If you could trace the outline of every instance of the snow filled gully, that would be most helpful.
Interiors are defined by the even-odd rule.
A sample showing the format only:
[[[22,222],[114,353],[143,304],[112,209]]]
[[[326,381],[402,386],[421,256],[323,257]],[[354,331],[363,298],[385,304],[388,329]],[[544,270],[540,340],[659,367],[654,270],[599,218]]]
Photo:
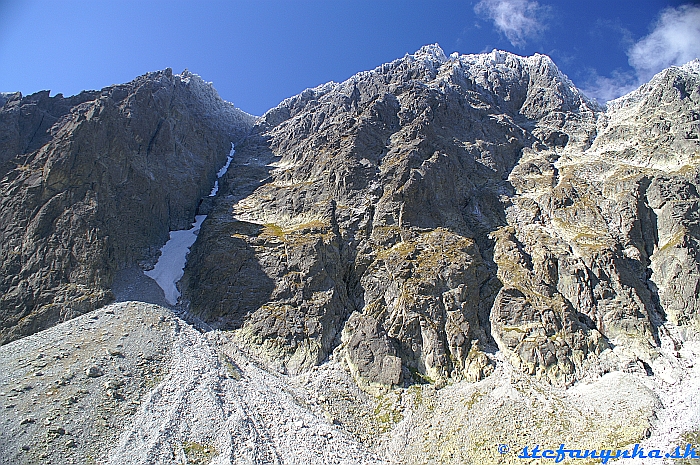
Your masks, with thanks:
[[[206,215],[197,215],[191,229],[171,231],[169,239],[160,250],[161,254],[154,268],[149,271],[144,271],[145,275],[155,280],[164,292],[166,301],[172,305],[176,305],[181,294],[177,288],[177,282],[183,277],[188,252],[196,240],[198,233]],[[208,197],[213,197],[217,194],[219,187],[219,179],[227,172],[235,152],[233,143],[226,162],[217,174],[217,179]]]

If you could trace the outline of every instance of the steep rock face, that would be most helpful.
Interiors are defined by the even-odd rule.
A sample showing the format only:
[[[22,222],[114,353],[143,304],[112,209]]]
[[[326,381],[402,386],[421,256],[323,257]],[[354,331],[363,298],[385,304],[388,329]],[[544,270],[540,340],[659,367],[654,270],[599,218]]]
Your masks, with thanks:
[[[238,149],[215,214],[204,224],[200,238],[193,248],[182,285],[194,313],[222,328],[232,329],[278,368],[295,373],[321,361],[338,345],[360,385],[396,385],[405,380],[445,382],[448,378],[478,380],[492,371],[492,361],[487,355],[496,343],[527,371],[567,383],[583,371],[585,362],[607,346],[599,328],[558,290],[554,249],[533,257],[517,230],[538,217],[536,201],[517,194],[518,182],[554,191],[559,182],[554,164],[564,150],[579,153],[589,149],[595,137],[597,105],[585,98],[546,56],[520,57],[497,50],[489,54],[446,57],[438,46],[427,46],[415,53],[338,84],[330,83],[287,100],[265,115]],[[227,300],[209,293],[222,278],[236,289]],[[227,248],[246,262],[207,259],[211,254],[228,255]],[[246,282],[252,268],[263,279]],[[224,229],[225,237],[209,232]]]
[[[606,111],[598,114],[595,140],[584,150],[569,145],[539,154],[526,150],[508,178],[516,190],[505,211],[510,226],[495,233],[498,273],[504,285],[491,315],[495,337],[514,365],[544,377],[576,379],[578,367],[593,364],[597,347],[616,346],[621,365],[638,362],[648,367],[659,354],[659,332],[669,333],[664,324],[698,326],[697,182],[699,153],[697,112],[700,105],[698,61],[678,68],[670,68],[633,93],[609,103]],[[570,338],[583,339],[577,331],[561,330],[572,319],[599,331],[606,339],[591,340],[575,350],[570,343],[567,357],[576,363],[569,367],[552,361],[562,359],[560,344]],[[539,315],[534,329],[531,316],[534,312]],[[559,307],[553,322],[549,310]],[[508,288],[518,289],[516,297]],[[505,322],[502,310],[508,310]]]
[[[0,258],[0,343],[4,343],[103,305],[111,299],[110,285],[115,271],[151,256],[167,238],[169,230],[188,228],[201,198],[208,193],[219,165],[223,164],[232,141],[241,140],[255,119],[220,99],[213,87],[189,72],[174,76],[170,69],[142,76],[127,84],[117,85],[67,98],[43,92],[25,97],[20,94],[4,94],[5,101],[0,113],[0,162],[2,179],[0,183]]]
[[[130,148],[139,119],[152,114],[139,103],[123,128],[110,117],[88,128],[78,116],[96,106],[103,93],[81,94],[75,108],[41,94],[28,99],[25,113],[43,112],[44,117],[13,124],[23,105],[20,95],[0,94],[0,103],[15,107],[15,116],[0,112],[0,121],[18,129],[1,134],[3,146],[40,148],[10,159],[3,187],[2,234],[22,247],[4,250],[2,282],[18,283],[1,302],[35,302],[36,295],[49,301],[23,320],[42,324],[89,309],[107,299],[107,283],[116,267],[114,256],[146,257],[193,208],[209,213],[191,253],[181,287],[194,315],[223,330],[198,331],[166,310],[139,303],[119,303],[0,348],[4,433],[10,446],[0,450],[0,462],[66,461],[97,453],[112,464],[223,461],[331,463],[518,463],[521,448],[546,441],[581,449],[642,447],[669,451],[695,437],[700,423],[700,348],[698,224],[700,61],[667,70],[634,92],[602,108],[584,98],[545,56],[521,57],[505,53],[446,57],[436,45],[348,80],[305,91],[267,113],[244,139],[227,132],[251,121],[242,113],[223,124],[224,138],[205,114],[227,121],[215,94],[193,76],[154,73],[127,85],[126,100],[172,82],[174,101],[163,117],[174,142],[194,149],[217,143],[223,151],[193,190],[191,208],[171,203],[173,212],[188,211],[182,219],[162,215],[160,182],[192,160],[161,153],[167,166]],[[129,229],[105,228],[126,204],[136,213],[153,212],[164,232],[152,242],[139,242]],[[206,195],[231,140],[236,141],[236,156],[217,196],[197,205],[197,196]],[[78,149],[61,154],[54,146],[102,146],[117,168]],[[122,156],[127,157],[134,186],[113,183]],[[47,117],[57,134],[72,120],[75,127],[64,140],[39,131]],[[102,142],[102,124],[118,128],[111,153]],[[187,189],[199,181],[180,178],[166,190]],[[272,367],[297,376],[272,374],[259,363],[261,356]],[[34,209],[22,217],[22,201]],[[119,99],[117,114],[129,106]]]
[[[49,129],[63,116],[69,113],[71,108],[90,100],[94,100],[100,93],[95,91],[86,91],[74,96],[64,98],[61,93],[52,98],[49,95],[49,91],[43,91],[24,97],[19,93],[5,93],[0,100],[2,107],[0,114],[0,175],[4,175],[17,165],[11,161],[18,155],[30,153],[38,149],[49,141],[51,137]]]
[[[601,134],[591,149],[596,157],[606,156],[637,178],[644,189],[641,193],[643,204],[638,221],[652,229],[640,240],[638,231],[632,231],[632,237],[642,256],[649,255],[652,291],[658,294],[659,305],[670,321],[676,324],[700,323],[698,296],[700,289],[700,267],[698,216],[698,167],[700,160],[700,61],[695,60],[685,65],[667,69],[636,91],[611,103],[605,119],[601,118]]]

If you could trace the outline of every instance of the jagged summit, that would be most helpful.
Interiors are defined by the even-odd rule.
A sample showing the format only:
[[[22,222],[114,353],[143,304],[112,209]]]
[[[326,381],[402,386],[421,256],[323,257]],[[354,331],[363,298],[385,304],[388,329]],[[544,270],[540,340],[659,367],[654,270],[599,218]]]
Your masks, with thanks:
[[[694,60],[680,67],[671,67],[658,73],[648,82],[629,94],[608,102],[605,112],[599,118],[596,139],[589,152],[593,156],[612,157],[620,162],[669,173],[695,166],[700,156],[700,147],[697,142],[700,137],[700,61]]]
[[[567,137],[576,141],[579,147],[588,146],[592,137],[594,113],[604,110],[595,100],[590,99],[578,90],[568,77],[562,73],[548,56],[537,54],[530,57],[524,57],[508,52],[496,50],[489,53],[465,55],[452,54],[449,60],[438,44],[425,45],[415,53],[382,65],[373,70],[360,72],[341,83],[331,82],[303,92],[282,102],[262,116],[269,124],[275,126],[301,112],[310,104],[317,105],[332,99],[338,94],[344,94],[351,102],[368,98],[373,99],[381,92],[400,93],[409,85],[427,86],[443,93],[455,88],[469,99],[480,102],[481,106],[499,106],[521,124],[536,124],[545,138],[568,124],[559,117],[569,112],[586,123],[584,132],[579,131],[581,125],[577,123],[571,127]]]
[[[440,44],[435,43],[435,44],[426,45],[422,47],[412,55],[407,55],[407,57],[411,57],[415,60],[419,60],[437,62],[441,64],[448,60],[443,50],[439,45]]]
[[[0,306],[6,342],[106,303],[115,273],[152,265],[169,229],[187,228],[196,212],[208,214],[189,253],[180,291],[178,313],[203,331],[142,303],[123,303],[0,349],[5,379],[41,380],[30,397],[21,383],[6,398],[31,417],[2,430],[12,444],[11,459],[35,457],[18,443],[22,429],[50,444],[62,431],[31,420],[46,417],[44,391],[60,399],[50,420],[70,426],[78,397],[110,406],[78,424],[114,419],[125,428],[105,463],[235,462],[346,463],[501,463],[518,459],[487,445],[565,444],[584,449],[620,449],[636,443],[670,451],[700,426],[700,223],[700,92],[698,62],[666,70],[638,90],[604,108],[584,96],[546,55],[523,57],[503,51],[449,57],[435,44],[345,80],[305,90],[255,119],[222,102],[212,87],[190,73],[152,72],[129,83],[67,98],[9,95],[0,112],[0,151],[6,166],[0,186]],[[88,438],[50,452],[62,464],[82,450],[102,449],[101,442]],[[236,152],[214,198],[209,193],[233,141]],[[140,381],[148,366],[160,369],[172,357],[164,382]],[[92,354],[91,365],[59,378],[79,354]],[[141,396],[139,410],[124,411],[122,396]],[[144,349],[170,327],[172,339],[158,338],[160,356]],[[26,364],[41,342],[57,347]],[[100,335],[75,354],[77,337]]]
[[[673,66],[663,70],[653,76],[651,80],[647,83],[642,84],[639,88],[627,94],[607,102],[606,109],[610,111],[616,111],[623,108],[637,105],[657,89],[666,86],[669,81],[691,80],[697,80],[700,73],[700,59],[695,59],[681,66]],[[677,86],[678,97],[684,99],[692,89],[678,88]],[[672,83],[672,85],[681,85],[680,82],[678,84]]]
[[[604,141],[622,127],[606,128],[603,108],[583,95],[546,55],[523,57],[503,51],[447,57],[438,45],[429,45],[416,52],[345,80],[302,92],[267,113],[237,152],[217,219],[204,225],[182,285],[195,313],[223,328],[235,329],[245,343],[259,348],[272,364],[292,373],[307,370],[340,346],[359,383],[400,384],[417,372],[432,379],[479,379],[491,372],[484,348],[494,344],[524,370],[566,385],[594,370],[599,356],[631,324],[655,347],[653,318],[658,309],[648,287],[650,245],[638,245],[640,265],[612,265],[622,249],[633,256],[629,226],[617,226],[615,208],[588,203],[587,198],[603,199],[606,187],[585,185],[593,179],[583,166],[604,150]],[[570,277],[576,268],[606,268],[629,266],[637,271],[605,271],[607,277],[623,273],[625,278],[610,278],[611,294],[595,289],[593,282]],[[247,299],[235,298],[244,292],[235,269],[270,277]],[[582,286],[592,302],[583,315],[570,286]],[[225,244],[212,231],[226,224],[241,241]],[[205,258],[215,250],[240,257],[229,266]],[[611,307],[623,302],[639,316],[609,313]],[[306,322],[303,328],[290,327],[273,315],[284,314],[293,320]],[[206,276],[230,276],[226,289]],[[531,318],[544,323],[528,327]],[[449,258],[432,255],[442,250]],[[650,352],[636,348],[643,358]],[[635,214],[646,218],[646,209]]]
[[[0,341],[4,343],[35,332],[103,305],[112,299],[110,288],[116,272],[150,258],[171,229],[188,227],[204,193],[209,191],[217,170],[216,165],[226,159],[232,141],[240,141],[256,119],[221,99],[211,85],[188,71],[179,76],[168,69],[140,76],[128,83],[106,87],[98,91],[85,91],[73,97],[50,96],[48,90],[27,96],[16,93],[9,96],[0,110],[0,216],[3,226],[0,236]]]
[[[503,86],[514,86],[525,76],[530,76],[533,84],[557,86],[571,97],[572,101],[581,100],[594,109],[601,109],[595,101],[584,96],[567,76],[563,74],[549,56],[538,54],[527,57],[521,56],[505,51],[497,50],[487,53],[460,55],[455,52],[448,58],[439,44],[430,44],[422,47],[413,54],[406,54],[404,57],[382,65],[373,70],[360,72],[341,83],[330,82],[317,87],[303,91],[298,97],[320,96],[339,86],[347,88],[373,74],[385,74],[393,68],[402,67],[416,68],[425,67],[434,73],[420,76],[426,83],[449,75],[450,66],[467,75],[473,80],[481,84],[487,84],[489,73],[497,73],[504,81]],[[282,101],[278,106],[284,106],[297,96]]]

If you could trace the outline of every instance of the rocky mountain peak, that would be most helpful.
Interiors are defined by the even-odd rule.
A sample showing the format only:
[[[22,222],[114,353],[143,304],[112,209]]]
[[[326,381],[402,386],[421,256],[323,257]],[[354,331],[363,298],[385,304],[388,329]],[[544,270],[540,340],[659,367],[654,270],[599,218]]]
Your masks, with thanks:
[[[426,45],[422,47],[417,51],[413,54],[407,56],[417,61],[428,62],[432,62],[442,64],[446,62],[447,58],[443,50],[439,45],[440,44],[435,43],[435,44]]]
[[[242,140],[256,119],[221,99],[211,85],[192,73],[174,74],[169,69],[143,75],[126,84],[110,86],[98,91],[87,91],[71,97],[51,96],[48,90],[24,97],[18,93],[7,97],[0,111],[0,191],[0,214],[2,218],[0,284],[0,341],[5,342],[55,324],[109,302],[111,298],[110,286],[116,272],[151,258],[167,237],[169,230],[185,228],[190,224],[200,200],[209,190],[220,164],[225,161],[231,142]]]
[[[160,463],[222,460],[331,462],[344,453],[359,463],[381,463],[377,450],[394,463],[499,463],[513,458],[483,444],[539,444],[542,440],[591,448],[622,448],[648,437],[672,451],[684,432],[697,430],[700,393],[700,210],[700,61],[667,69],[632,93],[602,107],[582,94],[546,55],[524,57],[503,51],[447,57],[436,43],[374,69],[303,91],[255,119],[221,100],[212,85],[186,70],[178,75],[168,69],[140,76],[131,82],[73,96],[2,94],[0,116],[0,343],[0,359],[25,379],[51,379],[30,398],[23,383],[10,392],[5,410],[46,411],[36,400],[53,394],[66,406],[50,417],[100,431],[101,441],[73,441],[51,456],[63,462],[84,450],[98,450],[115,435],[100,419],[112,418],[125,428],[107,463]],[[22,337],[111,302],[115,275],[152,266],[171,230],[188,228],[196,212],[200,228],[178,287],[182,294],[176,312],[195,326],[146,303],[120,303],[28,338]],[[42,427],[30,417],[3,431],[14,451],[0,457],[35,457],[17,443],[22,428],[34,435]],[[69,408],[85,392],[80,408],[103,397],[108,407],[72,423]],[[66,346],[92,362],[71,375],[73,356],[63,355]],[[139,411],[121,409],[122,396],[142,397]],[[162,375],[168,358],[172,362],[164,380],[139,383],[139,376]],[[35,352],[42,343],[55,347],[45,357],[59,362],[53,367]],[[50,426],[47,444],[67,429]],[[106,376],[103,395],[95,378]],[[15,378],[2,371],[0,384]],[[105,336],[81,343],[96,332]]]
[[[669,172],[678,170],[695,165],[700,154],[698,147],[700,111],[700,69],[697,59],[682,66],[669,68],[655,75],[650,81],[629,94],[607,103],[606,112],[598,119],[597,137],[589,152],[593,156],[605,155],[637,166]]]
[[[233,331],[272,365],[295,374],[319,363],[335,351],[343,354],[358,383],[365,386],[394,385],[425,378],[442,384],[450,379],[481,379],[492,371],[493,361],[486,355],[497,347],[520,369],[557,384],[569,384],[591,372],[610,343],[632,344],[623,329],[633,327],[645,343],[632,343],[636,355],[650,361],[657,343],[655,325],[663,313],[651,292],[652,223],[644,199],[647,183],[639,172],[635,187],[611,187],[620,179],[603,177],[603,185],[593,183],[591,158],[608,135],[604,125],[610,115],[580,92],[546,55],[523,57],[505,52],[447,57],[434,45],[337,84],[333,83],[303,92],[268,112],[237,151],[216,215],[203,225],[182,283],[194,312],[208,322]],[[639,205],[621,224],[615,218],[617,203]],[[227,265],[211,258],[212,254],[238,257]],[[223,276],[228,285],[222,288],[206,276]],[[626,196],[609,204],[610,188]],[[224,240],[217,231],[223,231],[236,240]],[[255,284],[242,276],[260,276]]]
[[[685,89],[686,85],[681,81],[689,81],[696,80],[700,74],[700,59],[695,59],[681,66],[672,66],[654,75],[650,81],[641,85],[638,89],[616,99],[609,101],[606,106],[606,110],[615,111],[625,107],[633,106],[639,104],[645,99],[655,92],[661,92],[663,88],[674,87],[678,93],[676,97],[682,100],[688,97],[692,90],[692,84],[688,82],[689,89]],[[669,98],[674,98],[670,94]]]

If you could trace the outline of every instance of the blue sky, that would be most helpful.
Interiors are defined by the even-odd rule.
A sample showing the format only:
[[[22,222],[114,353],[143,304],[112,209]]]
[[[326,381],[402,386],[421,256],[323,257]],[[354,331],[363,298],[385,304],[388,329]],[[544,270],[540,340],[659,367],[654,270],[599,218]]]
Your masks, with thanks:
[[[222,97],[246,111],[259,115],[285,98],[330,80],[341,81],[357,73],[413,52],[426,43],[439,43],[446,52],[477,53],[499,48],[523,55],[542,53],[550,55],[558,65],[580,88],[603,101],[632,89],[664,67],[685,62],[700,55],[700,3],[653,0],[556,1],[550,0],[401,1],[267,0],[235,1],[154,1],[0,0],[0,91],[20,91],[26,94],[46,89],[67,95],[128,81],[145,72],[171,67],[177,73],[186,68],[213,82]]]

